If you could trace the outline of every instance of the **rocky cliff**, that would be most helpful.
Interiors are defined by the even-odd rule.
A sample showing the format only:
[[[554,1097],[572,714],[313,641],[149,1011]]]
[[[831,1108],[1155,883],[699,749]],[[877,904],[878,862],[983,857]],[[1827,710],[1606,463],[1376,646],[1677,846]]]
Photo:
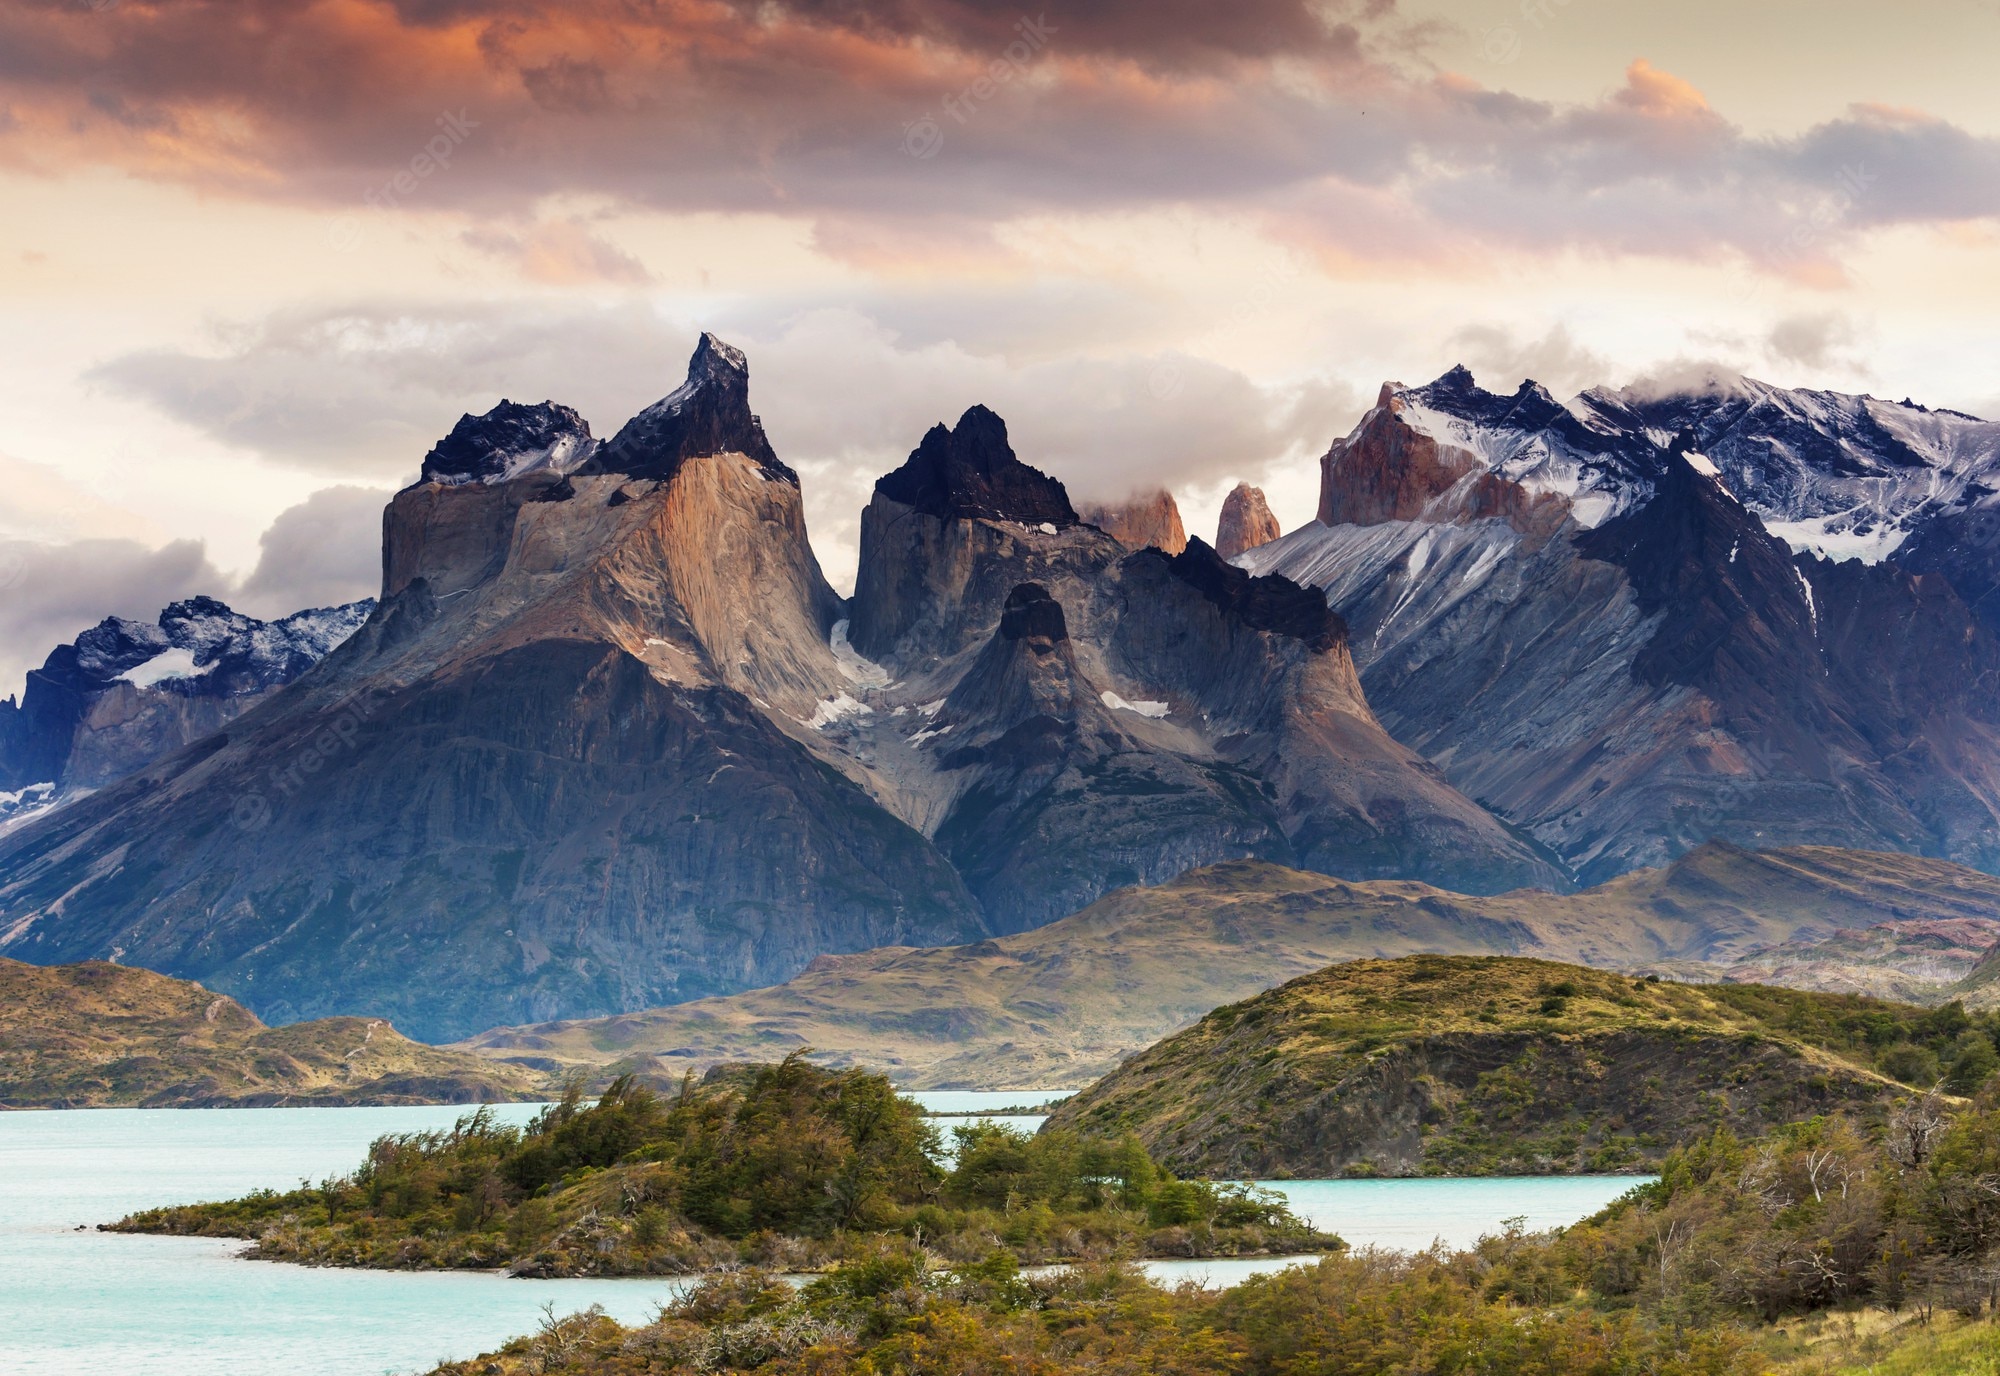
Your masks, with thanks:
[[[1169,554],[1178,554],[1187,547],[1187,537],[1178,508],[1171,494],[1162,489],[1136,495],[1121,503],[1087,504],[1079,509],[1081,519],[1096,526],[1132,549],[1156,547]]]
[[[903,468],[883,478],[863,518],[861,560],[852,610],[852,647],[879,671],[879,683],[856,688],[858,710],[831,732],[878,797],[935,839],[964,875],[998,929],[1012,931],[1053,919],[1124,883],[1155,883],[1198,864],[1251,855],[1357,878],[1418,875],[1471,891],[1566,883],[1562,872],[1392,740],[1368,710],[1348,654],[1345,627],[1319,597],[1280,577],[1250,577],[1195,540],[1176,556],[1154,546],[1137,550],[1073,515],[1064,489],[1013,455],[999,418],[977,407],[952,431],[934,430]],[[1013,635],[1031,610],[1043,634]],[[953,452],[978,453],[978,462],[945,463]]]
[[[1277,540],[1282,533],[1278,522],[1270,510],[1262,490],[1240,482],[1225,498],[1219,518],[1216,548],[1222,559],[1233,561],[1242,553]]]
[[[226,990],[278,1021],[361,1007],[390,1015],[420,1037],[458,1036],[509,1018],[637,1007],[782,980],[823,952],[977,938],[988,927],[955,871],[935,847],[822,758],[814,724],[851,684],[830,637],[839,606],[806,545],[797,484],[769,452],[749,407],[742,356],[705,338],[684,385],[578,464],[546,461],[570,435],[569,458],[591,448],[557,410],[508,407],[458,426],[437,474],[396,495],[385,517],[384,596],[364,627],[314,671],[222,732],[0,840],[0,946],[41,963],[111,955]]]
[[[1591,392],[1565,407],[1531,384],[1506,397],[1484,392],[1457,369],[1425,388],[1392,388],[1323,462],[1321,521],[1243,556],[1247,568],[1318,586],[1350,624],[1364,686],[1387,728],[1435,762],[1455,784],[1546,844],[1587,881],[1668,859],[1715,835],[1750,845],[1805,843],[1902,850],[2000,867],[2000,644],[1946,576],[1852,556],[1862,527],[1813,504],[1873,502],[1878,522],[1926,530],[1920,485],[1945,505],[1977,498],[1984,451],[1948,448],[1929,454],[1924,484],[1904,472],[1915,459],[1889,442],[1902,422],[1872,401],[1859,409],[1822,396],[1724,395],[1667,400]],[[1849,443],[1855,435],[1889,436],[1873,449]],[[1866,431],[1858,417],[1888,416]]]

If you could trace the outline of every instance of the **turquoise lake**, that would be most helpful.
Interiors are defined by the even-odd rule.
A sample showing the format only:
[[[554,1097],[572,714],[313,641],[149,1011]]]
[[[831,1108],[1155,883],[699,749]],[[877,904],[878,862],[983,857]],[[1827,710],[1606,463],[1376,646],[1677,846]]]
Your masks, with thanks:
[[[450,1125],[460,1108],[109,1111],[0,1113],[0,1371],[17,1376],[399,1376],[470,1356],[533,1328],[546,1302],[563,1313],[597,1303],[622,1321],[645,1321],[675,1290],[671,1280],[527,1281],[486,1274],[409,1274],[317,1269],[239,1260],[236,1241],[137,1237],[98,1233],[93,1226],[150,1205],[230,1197],[261,1187],[283,1188],[351,1170],[377,1135]],[[1298,1211],[1358,1245],[1421,1248],[1436,1239],[1460,1246],[1520,1215],[1531,1228],[1564,1225],[1588,1214],[1635,1183],[1632,1176],[1517,1180],[1309,1181],[1276,1184]],[[1226,1285],[1279,1261],[1154,1263],[1156,1276]],[[937,1113],[961,1113],[1041,1104],[1054,1094],[915,1094]],[[523,1105],[498,1110],[510,1120],[525,1121],[536,1109]],[[1027,1128],[1039,1119],[1008,1118]]]

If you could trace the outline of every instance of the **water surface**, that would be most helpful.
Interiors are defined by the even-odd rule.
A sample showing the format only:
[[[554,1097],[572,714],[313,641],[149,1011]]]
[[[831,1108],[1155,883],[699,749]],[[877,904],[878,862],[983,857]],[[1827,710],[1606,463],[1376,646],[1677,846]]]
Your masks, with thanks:
[[[545,1302],[565,1313],[597,1303],[623,1322],[644,1322],[677,1288],[669,1279],[527,1281],[483,1273],[403,1273],[309,1268],[237,1259],[240,1241],[99,1234],[93,1226],[146,1206],[234,1197],[260,1187],[282,1189],[354,1169],[379,1134],[447,1127],[464,1109],[410,1108],[0,1112],[0,1370],[11,1376],[395,1376],[483,1352],[532,1329]],[[1435,1237],[1459,1245],[1521,1213],[1533,1227],[1570,1223],[1629,1187],[1630,1177],[1591,1180],[1286,1182],[1276,1185],[1300,1212],[1358,1245],[1424,1247]],[[1150,1263],[1147,1270],[1162,1279],[1228,1284],[1285,1260]],[[1052,1095],[1024,1091],[994,1095],[914,1095],[940,1113],[1039,1104]],[[495,1109],[505,1121],[526,1121],[534,1105]],[[1039,1118],[1008,1119],[1031,1131]]]

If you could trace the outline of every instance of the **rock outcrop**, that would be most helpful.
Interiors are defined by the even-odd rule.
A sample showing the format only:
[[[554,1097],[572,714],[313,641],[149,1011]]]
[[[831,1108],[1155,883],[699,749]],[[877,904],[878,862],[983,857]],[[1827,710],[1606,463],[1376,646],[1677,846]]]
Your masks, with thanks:
[[[1278,521],[1271,512],[1261,489],[1240,482],[1225,498],[1220,514],[1215,549],[1224,560],[1234,561],[1240,554],[1279,539],[1282,533]]]
[[[1001,931],[1051,920],[1122,884],[1158,882],[1193,866],[1246,855],[1300,864],[1349,877],[1420,876],[1470,891],[1565,882],[1565,875],[1387,737],[1363,700],[1340,623],[1321,598],[1281,578],[1251,578],[1197,540],[1172,557],[1155,546],[1134,551],[1090,522],[1042,520],[1069,510],[1063,486],[1014,457],[997,416],[975,407],[954,431],[934,430],[904,468],[882,479],[865,514],[851,632],[853,647],[878,667],[883,683],[857,699],[875,710],[830,730],[878,798],[938,841]],[[1032,608],[1068,633],[1045,643],[1008,634]],[[969,447],[981,458],[949,470],[938,458]]]
[[[1156,547],[1169,554],[1177,554],[1187,547],[1187,538],[1176,502],[1164,488],[1136,495],[1123,502],[1088,504],[1079,509],[1080,518],[1106,532],[1130,548]]]
[[[420,471],[422,480],[448,485],[470,482],[497,483],[542,470],[566,473],[581,465],[598,448],[586,421],[572,409],[549,402],[525,406],[504,399],[483,416],[463,415],[451,432],[425,455]]]
[[[274,1022],[365,1008],[429,1039],[464,1035],[503,1020],[638,1007],[783,980],[824,952],[979,938],[989,928],[948,860],[828,760],[816,726],[852,686],[832,640],[840,606],[810,553],[795,479],[770,455],[747,405],[739,354],[705,338],[683,386],[578,465],[500,461],[476,464],[478,481],[421,481],[395,497],[385,519],[384,596],[365,626],[314,670],[222,732],[0,839],[0,948],[43,964],[112,955],[233,994]],[[505,411],[473,427],[490,435],[520,419]]]
[[[797,486],[797,475],[778,460],[748,402],[748,363],[742,352],[704,332],[692,358],[683,384],[635,417],[583,465],[583,471],[662,480],[670,479],[688,459],[728,453],[740,454],[750,459],[765,478]]]
[[[1563,408],[1530,383],[1506,398],[1483,392],[1459,369],[1425,388],[1391,389],[1323,462],[1322,521],[1242,556],[1245,567],[1317,586],[1350,624],[1366,693],[1390,731],[1434,761],[1455,784],[1549,846],[1587,882],[1667,860],[1714,836],[1746,845],[1821,844],[1942,856],[1989,869],[2000,866],[2000,644],[1945,576],[1851,558],[1838,564],[1787,542],[1819,519],[1810,503],[1884,491],[1894,455],[1862,452],[1836,462],[1800,413],[1833,430],[1857,413],[1807,396],[1781,406],[1773,388],[1755,408],[1732,396],[1675,402],[1589,393]],[[1964,492],[1985,460],[1956,451],[1929,459],[1938,492]],[[1745,432],[1762,408],[1793,417],[1760,440]],[[1921,512],[1887,503],[1880,517],[1923,528]],[[1698,446],[1710,435],[1728,460]]]

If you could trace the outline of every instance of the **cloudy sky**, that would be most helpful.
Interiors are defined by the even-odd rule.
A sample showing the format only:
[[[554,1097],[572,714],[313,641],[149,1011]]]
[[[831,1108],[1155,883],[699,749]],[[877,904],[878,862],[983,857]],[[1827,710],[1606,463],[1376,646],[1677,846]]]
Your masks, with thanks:
[[[1715,364],[1772,380],[2000,412],[2000,86],[2000,0],[1232,0],[1056,0],[1047,7],[944,0],[0,0],[0,695],[54,643],[108,613],[151,616],[170,598],[206,590],[266,615],[373,592],[380,505],[457,416],[507,398],[571,403],[604,435],[676,382],[699,329],[713,329],[751,354],[753,399],[781,456],[802,472],[815,543],[836,584],[851,579],[858,506],[929,425],[980,400],[1007,416],[1021,452],[1089,497],[1165,483],[1204,532],[1231,482],[1263,482],[1287,528],[1311,516],[1316,457],[1388,378],[1420,382],[1461,361],[1494,388],[1534,375],[1560,394]]]

